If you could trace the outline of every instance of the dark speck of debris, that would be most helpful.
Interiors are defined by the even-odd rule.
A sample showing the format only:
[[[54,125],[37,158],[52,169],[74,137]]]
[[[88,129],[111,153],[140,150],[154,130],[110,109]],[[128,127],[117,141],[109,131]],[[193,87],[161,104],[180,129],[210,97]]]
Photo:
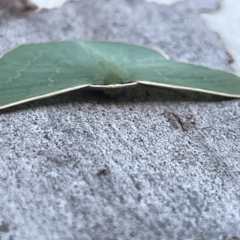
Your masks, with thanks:
[[[9,224],[4,221],[2,221],[2,223],[0,225],[0,232],[9,232]]]
[[[231,237],[226,239],[227,240],[240,240],[240,237],[234,236]]]
[[[185,132],[187,132],[194,127],[196,123],[194,117],[192,115],[188,115],[184,116],[175,114],[170,112],[164,112],[163,115],[167,120],[174,128],[179,129]]]
[[[234,60],[232,56],[231,57],[230,53],[226,52],[228,57],[228,63],[231,64],[235,61]]]
[[[106,168],[101,169],[97,172],[97,176],[106,176],[110,171],[109,172],[109,167],[107,166],[104,167]]]

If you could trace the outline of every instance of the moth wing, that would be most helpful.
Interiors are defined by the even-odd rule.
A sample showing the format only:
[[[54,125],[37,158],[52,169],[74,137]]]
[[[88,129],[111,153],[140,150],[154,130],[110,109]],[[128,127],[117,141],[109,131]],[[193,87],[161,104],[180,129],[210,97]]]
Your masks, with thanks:
[[[140,83],[155,86],[172,88],[177,89],[183,89],[193,91],[203,92],[230,97],[240,97],[240,77],[230,73],[211,69],[206,67],[183,63],[182,63],[167,60],[163,61],[159,61],[153,64],[142,64],[129,68],[129,72],[134,76],[138,83]]]
[[[163,55],[156,51],[151,49],[139,46],[116,42],[89,42],[89,44],[95,47],[107,56],[123,66],[127,70],[129,77],[126,81],[134,82],[161,87],[165,87],[179,89],[183,89],[193,91],[205,92],[213,94],[231,97],[240,97],[240,78],[233,74],[196,65],[171,61],[166,59]]]
[[[83,44],[76,42],[50,42],[52,43],[33,44],[20,46],[3,56],[0,60],[0,109],[26,102],[59,94],[65,92],[89,86],[92,82],[91,74],[89,74],[89,69],[85,69],[91,67],[92,56],[89,55]]]

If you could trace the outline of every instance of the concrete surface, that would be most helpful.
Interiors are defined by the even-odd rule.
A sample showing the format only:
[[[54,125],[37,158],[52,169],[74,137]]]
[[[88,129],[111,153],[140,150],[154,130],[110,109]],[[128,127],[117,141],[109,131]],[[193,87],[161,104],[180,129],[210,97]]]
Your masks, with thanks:
[[[183,0],[145,0],[148,2],[154,2],[160,4],[171,5],[181,1],[185,1]]]
[[[239,132],[240,120],[240,101],[235,99],[226,99],[198,93],[177,92],[161,89],[139,87],[125,90],[118,96],[112,99],[100,92],[86,89],[43,100],[25,104],[0,112],[0,239],[6,240],[87,239],[228,239],[232,236],[240,236],[240,136]],[[170,6],[159,5],[139,0],[100,0],[96,1],[82,0],[77,3],[67,3],[61,8],[48,12],[12,15],[2,10],[0,14],[0,55],[21,43],[35,42],[65,39],[95,39],[122,40],[161,48],[174,59],[193,62],[221,69],[229,70],[229,58],[218,36],[205,27],[198,13],[200,7],[212,11],[218,4],[214,1],[186,1]]]

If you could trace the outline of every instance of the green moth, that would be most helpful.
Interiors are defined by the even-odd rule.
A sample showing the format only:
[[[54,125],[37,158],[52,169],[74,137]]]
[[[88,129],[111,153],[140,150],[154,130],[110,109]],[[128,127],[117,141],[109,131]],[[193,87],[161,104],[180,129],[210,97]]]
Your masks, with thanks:
[[[230,97],[240,97],[240,77],[230,73],[210,69],[206,67],[172,61],[168,60],[160,53],[151,49],[130,44],[118,42],[62,41],[64,42],[55,42],[24,45],[20,46],[3,56],[0,60],[0,110],[8,107],[26,102],[48,97],[70,91],[86,87],[107,88],[120,88],[133,85],[140,84],[202,92]]]

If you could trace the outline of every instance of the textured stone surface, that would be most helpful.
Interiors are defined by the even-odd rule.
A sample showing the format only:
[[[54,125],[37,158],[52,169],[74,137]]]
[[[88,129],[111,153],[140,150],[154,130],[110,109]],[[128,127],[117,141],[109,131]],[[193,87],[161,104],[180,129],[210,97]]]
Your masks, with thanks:
[[[240,31],[239,25],[240,21],[240,2],[237,0],[226,0],[221,2],[221,8],[217,11],[210,14],[202,14],[201,16],[208,27],[219,34],[224,43],[224,45],[228,51],[231,55],[233,59],[232,67],[235,73],[240,76],[240,43],[239,39]]]
[[[0,239],[153,239],[223,239],[240,235],[240,136],[239,132],[240,120],[240,101],[206,95],[141,87],[124,90],[119,96],[112,99],[100,92],[86,89],[0,111]],[[67,3],[62,8],[40,13],[31,13],[22,17],[1,12],[0,17],[0,55],[17,45],[23,43],[69,39],[97,39],[120,40],[162,48],[171,58],[186,61],[190,61],[212,67],[229,70],[229,59],[218,36],[206,28],[198,14],[199,8],[211,9],[217,4],[211,0],[203,6],[191,1],[186,1],[169,7],[143,1],[102,1],[82,0],[78,3]]]

